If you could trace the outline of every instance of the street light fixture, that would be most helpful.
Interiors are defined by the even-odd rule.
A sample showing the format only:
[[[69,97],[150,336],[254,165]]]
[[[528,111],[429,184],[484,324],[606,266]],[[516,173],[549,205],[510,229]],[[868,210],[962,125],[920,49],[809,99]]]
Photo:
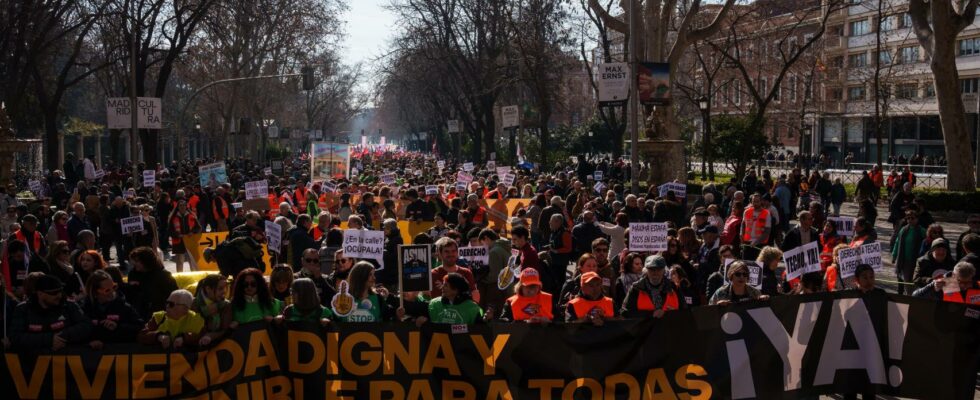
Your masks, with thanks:
[[[710,145],[710,104],[708,96],[701,96],[698,100],[698,106],[702,115],[702,164],[701,181],[706,181],[708,177],[708,169],[712,168],[711,178],[714,178],[713,169],[709,155]]]

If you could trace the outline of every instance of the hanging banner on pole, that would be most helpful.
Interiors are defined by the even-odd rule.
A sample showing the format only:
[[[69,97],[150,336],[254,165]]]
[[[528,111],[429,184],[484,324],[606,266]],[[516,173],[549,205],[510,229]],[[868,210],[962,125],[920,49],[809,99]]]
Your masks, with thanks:
[[[629,65],[626,63],[604,63],[599,65],[597,72],[598,76],[597,80],[599,103],[602,105],[611,105],[625,102],[628,98],[630,82],[629,79],[630,74]]]
[[[162,102],[160,98],[144,97],[137,97],[137,129],[162,129]],[[132,117],[130,113],[130,98],[126,97],[106,98],[107,122],[108,129],[131,129],[132,125]]]
[[[655,105],[665,105],[669,104],[671,99],[670,80],[670,63],[645,63],[638,63],[637,79],[638,89],[638,98],[642,104]]]
[[[460,133],[461,131],[461,124],[459,120],[448,120],[447,124],[448,132],[449,133]]]
[[[501,108],[502,124],[502,129],[515,128],[519,127],[520,122],[519,113],[519,107],[515,105],[513,106],[506,106]]]
[[[343,143],[321,142],[315,142],[311,144],[311,181],[328,181],[332,179],[348,178],[350,156],[349,145]]]

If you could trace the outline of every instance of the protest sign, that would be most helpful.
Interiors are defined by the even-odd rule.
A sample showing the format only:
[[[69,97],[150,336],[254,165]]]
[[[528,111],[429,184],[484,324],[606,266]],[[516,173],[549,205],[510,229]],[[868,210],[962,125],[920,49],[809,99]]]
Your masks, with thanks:
[[[470,247],[462,247],[458,248],[458,259],[464,261],[459,264],[465,266],[473,270],[481,270],[486,268],[489,264],[489,249],[482,246],[474,246]]]
[[[763,272],[762,271],[763,266],[760,262],[752,260],[746,260],[724,259],[723,262],[723,267],[721,271],[723,278],[726,283],[729,282],[727,272],[728,274],[728,269],[733,262],[738,261],[745,263],[748,268],[749,276],[747,284],[757,289],[761,289]]]
[[[129,234],[143,232],[144,230],[144,221],[142,217],[137,215],[138,216],[134,216],[120,219],[121,228],[122,234],[126,235]]]
[[[501,179],[501,184],[502,182],[505,186],[509,187],[513,185],[516,179],[516,175],[512,173],[506,173]]]
[[[43,187],[40,181],[32,179],[28,181],[28,182],[30,190],[36,197],[41,197],[43,194]]]
[[[495,169],[498,177],[502,177],[511,171],[511,167],[507,166],[497,166]]]
[[[396,175],[393,173],[389,173],[381,175],[381,180],[384,184],[388,185],[392,185],[395,184],[396,180]]]
[[[862,263],[870,265],[876,272],[880,272],[883,268],[881,245],[881,242],[870,242],[872,243],[867,243],[861,246],[861,255]]]
[[[269,176],[273,175],[271,167],[267,167],[263,169],[263,175],[265,176]]]
[[[787,270],[787,279],[795,279],[801,276],[805,273],[821,271],[820,260],[819,256],[820,252],[819,243],[815,241],[788,251],[784,252],[783,257]]]
[[[104,178],[105,174],[105,171],[102,169],[99,169],[95,170],[94,178],[97,180]]]
[[[594,176],[594,180],[599,181],[603,180],[604,176],[604,172],[601,170],[595,170],[593,176]]]
[[[492,160],[490,160],[486,162],[485,169],[488,171],[492,171],[496,169],[496,162]]]
[[[136,191],[133,189],[131,188],[124,191],[124,198],[128,199],[132,199],[136,197]]]
[[[680,199],[682,198],[686,198],[686,185],[682,183],[671,182],[665,183],[659,186],[659,195],[662,197],[666,196],[669,191],[673,191],[676,198]]]
[[[226,170],[226,166],[224,162],[215,163],[203,165],[199,167],[199,180],[202,187],[209,187],[214,188],[221,184],[228,183],[228,179]]]
[[[325,192],[332,193],[336,192],[337,189],[336,184],[332,183],[333,182],[329,182],[322,185],[322,190]]]
[[[606,186],[603,182],[599,181],[601,182],[596,182],[596,183],[593,188],[595,192],[603,196],[603,192],[606,188]]]
[[[463,168],[464,171],[469,172],[473,171],[474,169],[474,164],[471,162],[466,162],[468,163],[464,163]]]
[[[850,237],[854,237],[854,226],[857,218],[851,217],[828,217],[827,219],[835,224],[837,230],[838,236]]]
[[[399,257],[399,285],[401,293],[410,292],[423,292],[432,290],[431,285],[432,281],[431,276],[432,264],[431,249],[430,245],[425,244],[423,245],[398,245]]]
[[[445,168],[445,162],[444,160],[440,160],[438,161],[437,162],[437,168],[441,170]]]
[[[282,235],[282,229],[280,225],[274,222],[270,221],[264,221],[265,225],[265,234],[267,239],[268,245],[269,250],[278,253],[280,252]]]
[[[269,193],[268,192],[268,180],[258,180],[260,181],[245,182],[246,198],[247,200],[263,198],[267,198]]]
[[[668,223],[635,223],[631,222],[629,225],[630,232],[629,239],[630,239],[629,248],[632,251],[648,252],[663,251],[667,251],[667,241]]]
[[[231,204],[232,206],[235,210],[242,209],[243,207],[243,203],[241,202],[236,202]]]
[[[153,187],[156,183],[156,170],[144,170],[142,174],[143,178],[143,187]]]
[[[429,196],[433,196],[438,195],[438,186],[434,185],[427,185],[425,188],[425,195]]]
[[[843,279],[853,277],[856,269],[857,265],[861,264],[861,247],[852,248],[848,247],[849,248],[843,248],[838,251],[838,270],[839,276]]]
[[[343,249],[345,257],[372,259],[378,261],[380,270],[385,268],[383,263],[384,237],[384,231],[348,229],[344,231]]]
[[[466,186],[467,184],[463,182],[458,182],[455,184],[455,188],[459,195],[460,194],[464,194],[467,190]]]
[[[331,179],[339,179],[348,177],[348,173],[350,158],[350,148],[349,144],[343,143],[319,142],[315,142],[311,144],[311,156],[310,158],[311,170],[310,180],[318,180],[327,181]]]
[[[457,175],[457,182],[460,182],[464,184],[468,184],[473,181],[473,175],[469,173],[460,171]]]

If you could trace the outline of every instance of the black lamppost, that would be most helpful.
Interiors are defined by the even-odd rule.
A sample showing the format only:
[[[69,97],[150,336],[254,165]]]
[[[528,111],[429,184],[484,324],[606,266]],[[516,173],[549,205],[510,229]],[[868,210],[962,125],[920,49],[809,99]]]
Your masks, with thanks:
[[[803,127],[803,131],[800,140],[801,140],[800,147],[800,158],[804,160],[806,177],[810,175],[811,160],[812,156],[811,153],[812,141],[811,137],[812,133],[812,126],[806,123]]]
[[[708,97],[702,95],[697,102],[702,115],[702,125],[703,129],[702,146],[702,160],[701,164],[702,169],[701,178],[703,181],[708,179],[708,168],[712,168],[711,176],[712,180],[714,177],[713,168],[711,164],[710,155],[710,103]]]

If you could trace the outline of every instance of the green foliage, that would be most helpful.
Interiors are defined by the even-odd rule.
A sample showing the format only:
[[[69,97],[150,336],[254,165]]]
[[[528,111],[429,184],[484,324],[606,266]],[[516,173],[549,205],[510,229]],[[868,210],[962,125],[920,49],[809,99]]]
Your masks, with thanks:
[[[957,192],[925,190],[915,192],[915,196],[924,200],[924,203],[929,211],[961,211],[971,213],[980,212],[980,192]]]
[[[735,175],[740,180],[745,173],[747,167],[751,161],[761,159],[772,147],[762,129],[764,122],[754,123],[752,116],[731,116],[723,115],[712,118],[713,142],[711,151],[715,152],[713,159],[727,162],[735,167]]]
[[[284,147],[275,144],[269,143],[266,150],[266,159],[281,159],[285,158],[290,155],[290,150]]]

